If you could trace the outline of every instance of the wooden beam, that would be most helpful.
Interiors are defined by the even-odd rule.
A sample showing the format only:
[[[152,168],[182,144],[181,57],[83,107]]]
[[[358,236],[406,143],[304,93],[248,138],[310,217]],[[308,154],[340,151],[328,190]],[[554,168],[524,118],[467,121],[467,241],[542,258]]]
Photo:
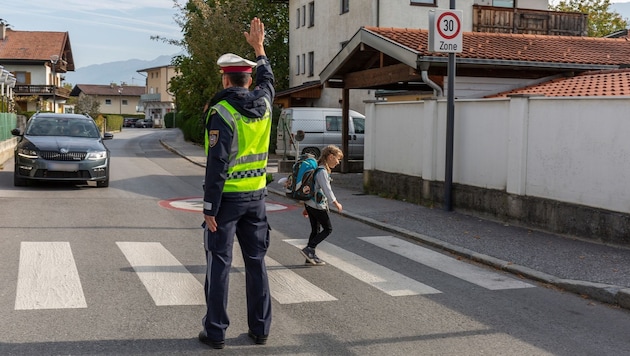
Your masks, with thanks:
[[[345,88],[352,89],[372,87],[400,82],[413,81],[421,81],[421,75],[415,71],[415,69],[403,64],[397,64],[381,68],[371,69],[349,73],[344,78]]]

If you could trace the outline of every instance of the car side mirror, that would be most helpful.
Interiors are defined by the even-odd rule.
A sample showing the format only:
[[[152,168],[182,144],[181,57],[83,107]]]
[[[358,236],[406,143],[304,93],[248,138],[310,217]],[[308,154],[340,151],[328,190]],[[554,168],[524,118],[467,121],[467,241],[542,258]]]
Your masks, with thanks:
[[[298,130],[295,135],[295,137],[296,141],[300,142],[304,140],[305,136],[305,134],[303,130]]]
[[[21,130],[22,129],[16,128],[11,130],[11,134],[15,136],[23,136],[23,134]]]
[[[114,135],[113,134],[109,132],[105,132],[103,136],[103,139],[106,140],[113,139],[114,137]]]

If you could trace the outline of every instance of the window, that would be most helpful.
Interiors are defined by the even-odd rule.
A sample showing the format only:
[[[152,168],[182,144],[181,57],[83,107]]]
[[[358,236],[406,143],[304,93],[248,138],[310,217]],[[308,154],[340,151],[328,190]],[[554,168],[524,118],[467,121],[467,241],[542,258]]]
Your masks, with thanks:
[[[105,105],[112,105],[112,100],[110,99],[105,99]]]
[[[296,75],[299,75],[300,73],[300,55],[297,55],[296,58]]]
[[[309,27],[313,27],[314,26],[315,14],[315,5],[314,1],[309,3]]]
[[[127,99],[123,99],[122,101],[122,105],[127,106],[128,104],[128,100]]]
[[[297,18],[296,24],[297,22],[296,28],[299,28],[300,27],[301,19],[300,8],[297,8],[297,13],[296,20]]]
[[[305,54],[302,54],[301,65],[302,63],[301,70],[301,74],[305,74]]]
[[[354,132],[357,134],[365,134],[365,119],[363,118],[352,117],[351,119],[352,119],[354,126]]]
[[[306,6],[305,4],[302,8],[302,26],[305,26],[306,24]]]
[[[351,0],[341,0],[341,7],[340,12],[341,14],[348,13],[349,11],[349,1]]]
[[[492,4],[492,6],[499,7],[510,8],[514,8],[514,0],[494,0]]]
[[[342,117],[338,116],[326,116],[326,129],[327,131],[331,131],[340,132],[341,130],[341,123]]]
[[[413,5],[436,5],[435,0],[410,0],[410,4]]]
[[[308,76],[310,77],[314,76],[314,51],[313,53],[312,51],[308,53],[308,64],[309,62]]]
[[[16,84],[30,84],[30,72],[16,71],[14,73],[16,80]]]

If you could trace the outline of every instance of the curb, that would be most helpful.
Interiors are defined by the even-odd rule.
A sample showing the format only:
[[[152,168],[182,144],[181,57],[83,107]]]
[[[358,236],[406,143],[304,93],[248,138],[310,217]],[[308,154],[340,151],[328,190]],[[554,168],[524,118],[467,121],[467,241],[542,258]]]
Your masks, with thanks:
[[[567,279],[562,279],[552,275],[522,266],[480,253],[402,228],[349,212],[346,210],[342,213],[332,210],[331,211],[386,231],[392,232],[470,260],[529,279],[547,284],[553,285],[563,290],[605,303],[618,305],[623,308],[630,309],[630,288],[614,285]],[[268,191],[281,196],[285,196],[284,192],[268,187]]]

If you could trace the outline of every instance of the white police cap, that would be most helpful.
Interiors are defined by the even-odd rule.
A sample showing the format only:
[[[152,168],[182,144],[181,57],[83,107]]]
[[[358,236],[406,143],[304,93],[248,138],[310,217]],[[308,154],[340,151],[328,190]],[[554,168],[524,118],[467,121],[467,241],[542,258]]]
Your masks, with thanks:
[[[256,64],[256,63],[243,58],[237,55],[231,53],[227,53],[219,57],[217,64],[221,67],[222,73],[232,73],[239,72],[252,73],[252,69]]]

